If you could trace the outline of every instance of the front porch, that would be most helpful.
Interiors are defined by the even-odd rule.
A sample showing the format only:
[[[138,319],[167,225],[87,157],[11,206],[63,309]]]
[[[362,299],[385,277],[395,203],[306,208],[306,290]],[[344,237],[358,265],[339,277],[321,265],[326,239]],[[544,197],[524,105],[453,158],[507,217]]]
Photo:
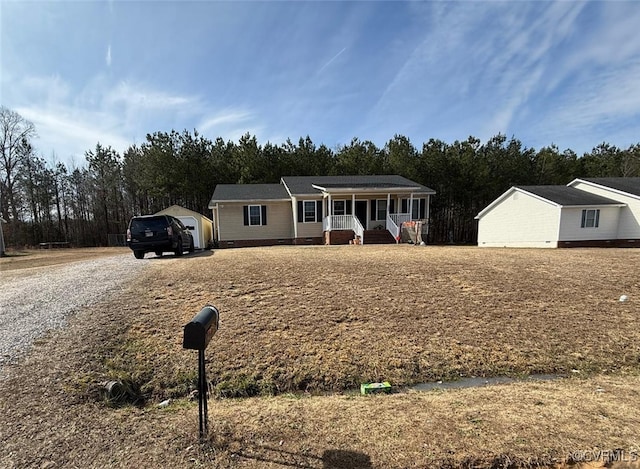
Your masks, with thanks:
[[[323,236],[325,244],[347,244],[353,241],[357,244],[382,244],[399,243],[402,239],[402,231],[403,225],[409,228],[409,232],[414,234],[411,238],[413,242],[419,242],[425,239],[428,232],[429,194],[399,193],[385,192],[387,193],[369,194],[364,199],[361,194],[350,193],[350,198],[346,198],[347,194],[333,192],[325,190],[323,194],[323,210],[327,215],[323,217]]]

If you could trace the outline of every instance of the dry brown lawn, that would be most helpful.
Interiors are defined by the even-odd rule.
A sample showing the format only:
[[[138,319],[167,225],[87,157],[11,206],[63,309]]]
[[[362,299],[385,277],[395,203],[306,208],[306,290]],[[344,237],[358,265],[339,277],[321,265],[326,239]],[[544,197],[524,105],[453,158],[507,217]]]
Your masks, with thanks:
[[[459,247],[347,246],[343,247],[288,247],[224,250],[181,258],[149,258],[150,269],[119,298],[76,314],[67,329],[51,334],[0,382],[0,467],[167,467],[501,467],[533,467],[595,456],[600,451],[622,449],[626,457],[640,447],[640,372],[640,250],[497,250]],[[211,433],[208,445],[197,444],[197,405],[185,398],[195,382],[196,353],[182,349],[182,326],[208,302],[221,310],[221,327],[207,350],[207,372],[217,396],[256,396],[209,401]],[[549,382],[528,382],[479,388],[363,397],[347,393],[364,381],[390,380],[397,387],[417,382],[470,376],[525,375],[531,373],[560,373],[570,378]],[[117,378],[130,382],[147,401],[144,407],[108,407],[98,396],[99,382]],[[169,407],[157,408],[156,404],[167,396],[174,399]],[[619,303],[622,293],[630,299]]]

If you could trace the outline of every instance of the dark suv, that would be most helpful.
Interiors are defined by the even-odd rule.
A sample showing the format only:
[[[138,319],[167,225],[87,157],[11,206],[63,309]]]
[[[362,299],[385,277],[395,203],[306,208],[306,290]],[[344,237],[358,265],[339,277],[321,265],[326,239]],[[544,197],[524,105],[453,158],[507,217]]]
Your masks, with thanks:
[[[176,256],[181,256],[185,250],[192,252],[194,251],[194,242],[193,237],[189,230],[183,225],[181,221],[174,217],[169,215],[148,215],[133,217],[130,221],[127,233],[127,245],[133,250],[134,256],[138,259],[143,259],[146,252],[155,252],[156,256],[161,256],[163,252],[168,251],[174,252]]]

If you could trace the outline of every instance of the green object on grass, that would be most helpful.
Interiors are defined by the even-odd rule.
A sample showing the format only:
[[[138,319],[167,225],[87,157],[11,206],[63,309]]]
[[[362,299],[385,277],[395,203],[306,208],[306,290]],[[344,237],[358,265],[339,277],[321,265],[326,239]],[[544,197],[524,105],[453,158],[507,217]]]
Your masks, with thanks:
[[[375,393],[390,393],[391,389],[391,384],[387,381],[380,383],[361,383],[361,394],[363,395]]]

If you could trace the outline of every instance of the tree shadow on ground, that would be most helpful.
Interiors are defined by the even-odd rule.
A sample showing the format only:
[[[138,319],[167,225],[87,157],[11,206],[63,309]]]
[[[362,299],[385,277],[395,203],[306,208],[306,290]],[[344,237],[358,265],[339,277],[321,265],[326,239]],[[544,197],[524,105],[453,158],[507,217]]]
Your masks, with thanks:
[[[266,446],[251,445],[239,451],[233,452],[237,457],[252,459],[258,461],[271,463],[301,469],[373,469],[370,457],[366,454],[357,451],[349,450],[330,449],[323,452],[321,457],[311,454],[304,454]]]

